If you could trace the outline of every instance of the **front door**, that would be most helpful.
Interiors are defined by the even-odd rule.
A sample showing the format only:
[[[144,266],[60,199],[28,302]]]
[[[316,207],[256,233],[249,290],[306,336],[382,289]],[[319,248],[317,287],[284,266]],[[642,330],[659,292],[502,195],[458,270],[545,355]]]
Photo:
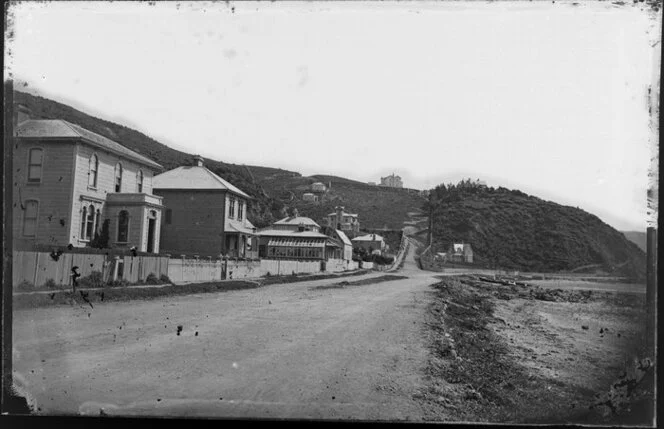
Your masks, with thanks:
[[[148,227],[147,248],[147,252],[149,253],[153,253],[154,251],[155,231],[156,219],[152,218],[151,218],[149,219],[148,220]]]

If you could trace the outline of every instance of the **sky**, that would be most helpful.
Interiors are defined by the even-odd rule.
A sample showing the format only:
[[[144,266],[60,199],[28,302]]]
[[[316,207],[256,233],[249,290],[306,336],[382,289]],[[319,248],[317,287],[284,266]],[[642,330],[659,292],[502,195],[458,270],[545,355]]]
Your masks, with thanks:
[[[214,2],[159,2],[155,4],[126,2],[27,2],[15,4],[10,11],[12,34],[5,51],[5,77],[14,78],[16,88],[59,101],[98,117],[132,127],[176,149],[231,163],[277,167],[308,174],[330,174],[373,183],[394,172],[402,177],[406,187],[424,189],[469,177],[589,211],[619,230],[644,230],[646,225],[646,192],[653,144],[648,112],[648,87],[653,81],[655,43],[659,40],[661,22],[642,4],[617,7],[607,2],[534,2],[304,2],[288,3]]]

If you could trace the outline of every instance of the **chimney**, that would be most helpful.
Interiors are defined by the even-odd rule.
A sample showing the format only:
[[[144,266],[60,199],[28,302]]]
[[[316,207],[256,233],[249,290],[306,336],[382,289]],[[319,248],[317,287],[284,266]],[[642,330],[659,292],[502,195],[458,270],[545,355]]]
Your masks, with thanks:
[[[205,165],[203,164],[204,160],[203,157],[202,157],[199,155],[195,155],[194,158],[195,165],[199,167],[203,167]]]
[[[341,225],[343,220],[343,213],[344,207],[342,206],[337,206],[335,207],[336,213],[336,227],[337,229],[341,229]]]

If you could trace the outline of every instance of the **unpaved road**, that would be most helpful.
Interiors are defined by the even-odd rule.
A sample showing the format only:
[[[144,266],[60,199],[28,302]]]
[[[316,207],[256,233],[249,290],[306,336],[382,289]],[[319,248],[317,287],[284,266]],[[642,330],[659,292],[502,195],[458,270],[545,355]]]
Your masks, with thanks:
[[[16,311],[14,315],[15,375],[34,397],[41,413],[50,414],[77,413],[98,415],[101,407],[106,414],[336,419],[391,420],[421,420],[426,413],[412,396],[425,386],[423,376],[428,354],[423,320],[432,291],[428,286],[437,281],[432,274],[419,271],[413,261],[414,246],[410,246],[407,262],[400,273],[411,278],[362,286],[322,289],[314,287],[336,283],[338,279],[269,286],[257,289],[176,297],[142,301],[104,303],[89,307],[59,307]],[[383,274],[378,273],[352,278],[358,280]]]

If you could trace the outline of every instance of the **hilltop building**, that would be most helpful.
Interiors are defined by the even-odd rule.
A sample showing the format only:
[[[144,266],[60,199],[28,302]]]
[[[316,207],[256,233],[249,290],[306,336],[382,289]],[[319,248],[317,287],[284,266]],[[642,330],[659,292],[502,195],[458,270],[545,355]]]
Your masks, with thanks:
[[[114,248],[133,248],[145,252],[158,253],[160,248],[160,228],[163,205],[161,197],[152,194],[153,174],[163,169],[159,164],[109,139],[70,122],[58,119],[39,120],[29,119],[19,106],[18,121],[15,129],[16,147],[13,154],[14,176],[13,205],[13,235],[16,249],[33,250],[41,246],[63,246],[88,247],[107,221],[109,229],[108,246]]]
[[[381,178],[381,186],[393,187],[397,188],[401,188],[403,187],[403,183],[400,176],[398,176],[393,173],[392,175],[384,177]]]
[[[343,206],[336,206],[334,212],[327,215],[326,220],[327,226],[343,231],[346,233],[353,235],[359,232],[360,227],[359,216],[358,214],[346,213]]]
[[[246,257],[257,258],[257,239],[255,233],[255,228],[247,218],[247,204],[251,197],[204,166],[202,157],[195,156],[195,166],[182,166],[154,177],[153,184],[154,192],[162,197],[165,207],[165,220],[162,225],[162,247],[165,252],[211,256]]]
[[[326,192],[327,188],[325,184],[321,182],[316,182],[311,185],[311,190],[314,192]]]

